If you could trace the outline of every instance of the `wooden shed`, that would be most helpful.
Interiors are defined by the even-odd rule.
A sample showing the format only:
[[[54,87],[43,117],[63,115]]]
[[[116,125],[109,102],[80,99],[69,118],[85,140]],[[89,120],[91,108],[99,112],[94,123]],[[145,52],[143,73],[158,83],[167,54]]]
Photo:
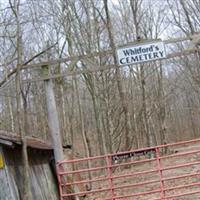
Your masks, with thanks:
[[[39,139],[31,137],[27,137],[27,141],[29,162],[29,172],[31,188],[33,199],[38,200],[55,200],[59,199],[58,194],[58,189],[56,176],[52,167],[51,162],[53,158],[53,151],[51,145]],[[15,134],[9,133],[4,131],[0,131],[0,200],[19,200],[23,199],[22,196],[23,181],[22,170],[22,166],[21,149],[22,149],[20,137]]]

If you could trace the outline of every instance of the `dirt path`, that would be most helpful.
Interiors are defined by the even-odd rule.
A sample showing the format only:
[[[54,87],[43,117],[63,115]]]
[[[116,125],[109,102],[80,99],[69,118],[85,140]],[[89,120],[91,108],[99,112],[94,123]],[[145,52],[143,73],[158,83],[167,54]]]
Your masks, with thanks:
[[[196,191],[200,191],[200,163],[198,163],[195,165],[162,171],[164,179],[168,179],[177,176],[192,174],[196,173],[197,174],[190,177],[181,178],[174,180],[165,180],[164,182],[165,188],[171,188],[165,192],[165,195],[168,196],[186,193]],[[129,175],[126,177],[121,178],[113,179],[113,183],[115,187],[119,187],[124,186],[124,189],[115,189],[114,193],[116,196],[127,195],[134,193],[134,194],[142,192],[150,192],[154,190],[160,190],[160,182],[130,187],[127,185],[135,184],[139,184],[143,182],[158,180],[160,177],[158,172],[153,172],[151,173],[135,175],[133,176]],[[169,155],[178,154],[177,157],[162,159],[161,163],[163,168],[169,167],[168,168],[179,165],[189,163],[200,162],[200,153],[199,152],[188,155],[178,156],[179,155],[185,152],[194,151],[200,151],[200,145],[184,145],[176,149],[172,149]],[[132,164],[129,168],[119,167],[114,171],[113,176],[125,175],[127,174],[144,172],[147,171],[157,169],[157,161],[151,161],[153,162]],[[129,197],[121,198],[119,199],[134,200],[152,200],[161,198],[159,191],[158,193],[141,196]],[[104,200],[110,196],[110,191],[104,192],[91,194],[87,195],[86,200]],[[197,194],[183,197],[169,198],[175,200],[200,200],[200,193]],[[104,182],[93,183],[93,190],[100,189],[109,188],[109,182]],[[184,188],[180,188],[175,190],[174,187],[185,185],[193,184],[194,182],[198,185]],[[103,173],[97,177],[99,178],[106,176],[106,172],[101,172]],[[135,160],[143,161],[145,157],[141,157]],[[130,162],[130,159],[127,161]]]

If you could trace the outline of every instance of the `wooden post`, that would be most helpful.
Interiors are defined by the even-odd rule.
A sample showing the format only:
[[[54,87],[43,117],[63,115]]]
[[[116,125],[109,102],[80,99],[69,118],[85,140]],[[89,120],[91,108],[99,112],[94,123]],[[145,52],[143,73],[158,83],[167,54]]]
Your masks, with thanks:
[[[49,80],[44,80],[45,88],[46,103],[47,105],[48,122],[50,130],[50,133],[52,138],[54,153],[56,163],[64,159],[64,155],[63,151],[61,135],[59,121],[55,98],[52,79],[47,79]],[[49,69],[47,65],[43,65],[45,66],[42,66],[42,71],[43,75],[48,75]],[[76,185],[74,186],[74,190],[76,193],[80,191]],[[65,177],[64,180],[65,183],[67,183],[69,178]],[[75,200],[80,200],[80,198],[78,196],[74,196]]]
[[[60,161],[64,159],[64,155],[63,152],[61,135],[59,122],[58,115],[55,98],[53,87],[53,83],[51,79],[47,79],[49,80],[44,80],[45,88],[45,92],[47,108],[48,119],[49,129],[50,127],[50,132],[53,144],[54,153],[55,159],[56,162]],[[49,70],[47,65],[43,66],[42,65],[42,69],[43,75],[47,75]]]

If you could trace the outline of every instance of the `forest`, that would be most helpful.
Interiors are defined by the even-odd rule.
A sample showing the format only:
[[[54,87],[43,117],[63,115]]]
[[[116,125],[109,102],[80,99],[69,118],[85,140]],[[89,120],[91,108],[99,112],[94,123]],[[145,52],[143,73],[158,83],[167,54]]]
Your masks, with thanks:
[[[200,0],[76,0],[0,0],[0,129],[26,136],[38,137],[46,141],[51,141],[47,113],[47,105],[48,97],[45,93],[45,82],[51,80],[54,91],[62,141],[63,145],[70,145],[82,157],[91,156],[162,144],[200,137],[200,56],[199,51],[186,55],[160,60],[119,67],[115,51],[119,46],[125,46],[129,43],[151,41],[160,39],[164,41],[175,38],[188,37],[198,33],[200,29]],[[165,45],[166,54],[186,50],[190,44],[190,40]],[[198,48],[198,42],[195,47]]]

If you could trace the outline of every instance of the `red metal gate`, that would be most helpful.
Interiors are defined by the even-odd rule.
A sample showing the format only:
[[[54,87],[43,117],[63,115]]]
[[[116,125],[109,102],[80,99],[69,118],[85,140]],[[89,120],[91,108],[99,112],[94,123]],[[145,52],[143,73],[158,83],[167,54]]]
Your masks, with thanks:
[[[200,139],[197,139],[188,141],[164,145],[148,148],[140,149],[108,155],[86,158],[67,161],[63,161],[57,164],[57,173],[59,182],[60,196],[60,200],[68,199],[68,197],[77,196],[86,196],[86,199],[110,200],[125,199],[149,200],[178,199],[192,200],[199,199],[200,195]]]

